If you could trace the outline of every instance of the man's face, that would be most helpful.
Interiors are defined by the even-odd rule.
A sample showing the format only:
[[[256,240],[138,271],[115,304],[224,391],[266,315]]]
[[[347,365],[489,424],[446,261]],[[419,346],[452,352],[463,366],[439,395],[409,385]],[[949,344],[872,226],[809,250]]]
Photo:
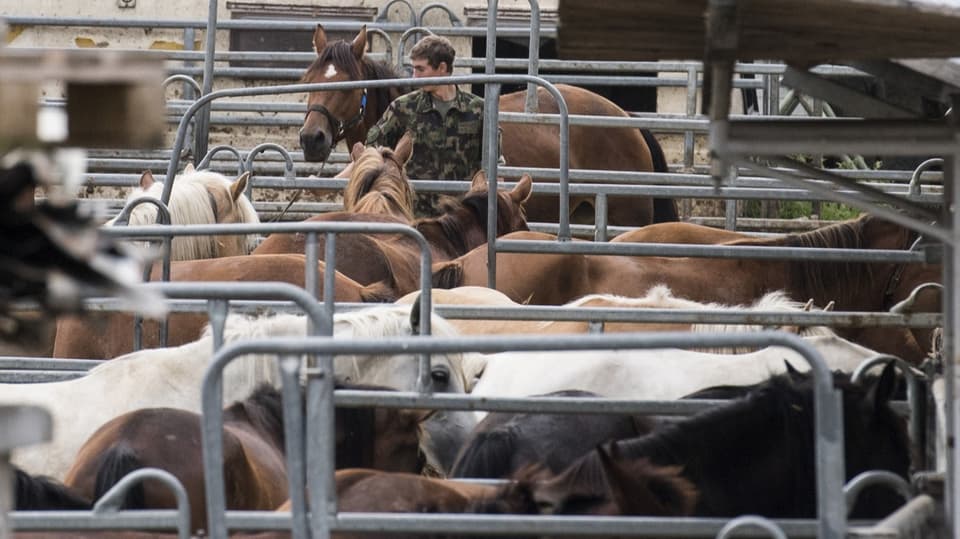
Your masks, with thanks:
[[[449,75],[446,62],[440,62],[436,68],[432,67],[429,63],[427,59],[411,59],[413,70],[413,78],[437,77]],[[430,92],[437,88],[436,86],[424,86],[422,87],[425,91]]]

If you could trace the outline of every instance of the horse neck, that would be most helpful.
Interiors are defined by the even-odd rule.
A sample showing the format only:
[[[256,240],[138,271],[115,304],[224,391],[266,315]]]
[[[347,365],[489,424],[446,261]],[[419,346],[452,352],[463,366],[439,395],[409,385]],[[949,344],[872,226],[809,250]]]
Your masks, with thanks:
[[[367,132],[378,122],[394,99],[410,91],[410,87],[392,87],[388,88],[376,88],[368,90],[367,97],[367,103],[364,115],[356,127],[344,135],[349,147],[358,142],[365,142]],[[392,78],[404,78],[387,64],[364,57],[362,61],[362,72],[365,80],[382,80]]]

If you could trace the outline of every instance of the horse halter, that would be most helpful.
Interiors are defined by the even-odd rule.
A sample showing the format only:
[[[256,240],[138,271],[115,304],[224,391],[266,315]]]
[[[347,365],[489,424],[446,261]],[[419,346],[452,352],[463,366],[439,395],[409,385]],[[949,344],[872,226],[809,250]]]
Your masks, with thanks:
[[[307,111],[305,117],[312,112],[318,112],[324,115],[334,132],[333,138],[331,142],[331,147],[344,138],[345,132],[359,124],[365,113],[367,102],[367,90],[365,87],[362,91],[360,106],[358,113],[347,121],[342,121],[333,116],[331,112],[322,104],[315,104],[307,106]]]

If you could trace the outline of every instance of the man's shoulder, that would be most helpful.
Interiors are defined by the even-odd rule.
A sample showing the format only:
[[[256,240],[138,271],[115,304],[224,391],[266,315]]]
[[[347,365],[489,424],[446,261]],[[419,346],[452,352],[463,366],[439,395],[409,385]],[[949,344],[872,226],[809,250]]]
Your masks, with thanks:
[[[483,98],[469,92],[458,90],[458,100],[462,111],[468,111],[480,114],[482,114],[484,104],[484,100]]]
[[[422,90],[417,89],[396,98],[393,102],[393,106],[397,108],[405,108],[403,109],[415,108],[421,101],[423,94]]]

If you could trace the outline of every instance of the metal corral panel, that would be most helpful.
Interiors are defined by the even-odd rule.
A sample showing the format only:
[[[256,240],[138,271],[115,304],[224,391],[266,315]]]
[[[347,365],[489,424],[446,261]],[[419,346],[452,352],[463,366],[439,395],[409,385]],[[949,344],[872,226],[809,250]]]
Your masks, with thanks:
[[[740,31],[736,56],[741,59],[778,59],[804,64],[880,58],[940,58],[960,56],[960,9],[931,2],[888,0],[736,0]],[[558,46],[560,58],[567,59],[640,61],[667,59],[703,59],[708,0],[559,0]]]

